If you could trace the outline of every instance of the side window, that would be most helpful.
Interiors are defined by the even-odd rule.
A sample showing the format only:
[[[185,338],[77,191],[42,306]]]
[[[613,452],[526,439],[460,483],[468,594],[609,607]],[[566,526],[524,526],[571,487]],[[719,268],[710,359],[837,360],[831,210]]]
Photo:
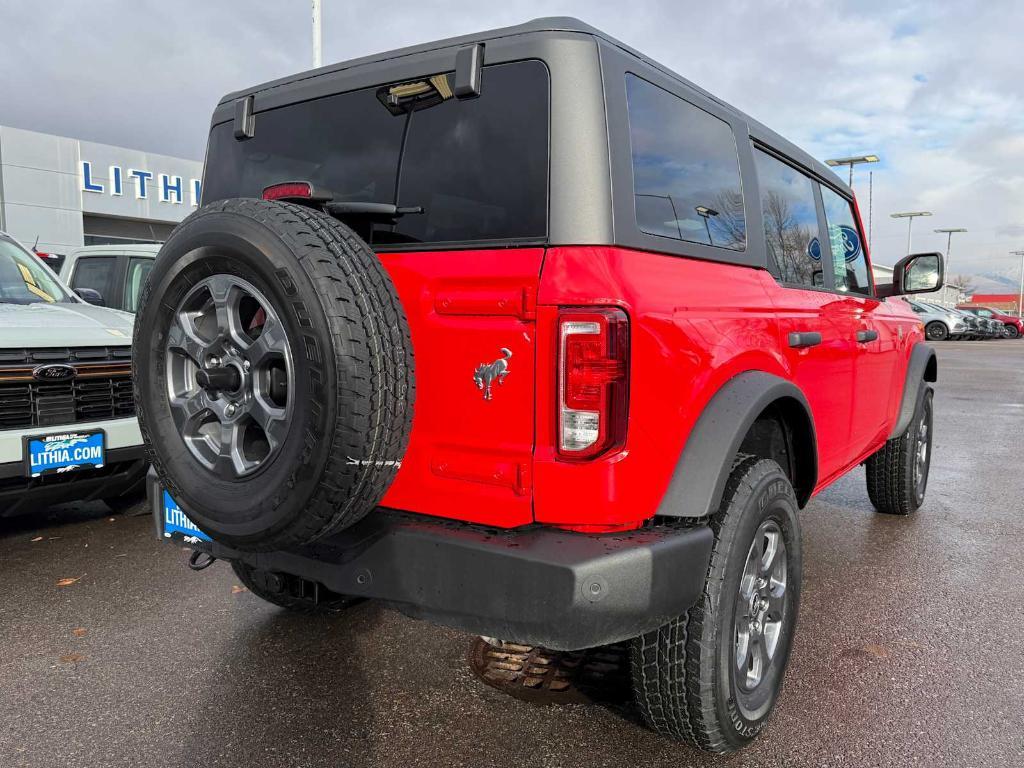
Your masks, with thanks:
[[[74,266],[71,287],[75,289],[88,288],[98,291],[108,304],[114,295],[115,276],[117,271],[117,256],[89,256],[78,259]]]
[[[765,232],[768,256],[777,266],[783,283],[818,287],[824,286],[824,274],[821,259],[822,254],[813,181],[797,170],[765,152],[755,148],[754,155],[760,190],[762,215]]]
[[[636,220],[640,231],[653,235],[737,250],[746,249],[746,230],[737,150],[733,131],[729,124],[674,95],[632,74],[626,74],[626,88],[632,156]]]
[[[990,311],[985,309],[977,310],[977,314],[981,315],[981,316],[989,318],[989,317],[993,317],[993,313]]]
[[[129,260],[126,275],[123,308],[126,312],[137,313],[139,299],[147,278],[153,268],[155,259],[133,257]]]
[[[866,257],[861,243],[861,239],[850,202],[829,188],[822,185],[821,189],[835,273],[835,286],[837,290],[870,295],[872,292],[869,278]]]

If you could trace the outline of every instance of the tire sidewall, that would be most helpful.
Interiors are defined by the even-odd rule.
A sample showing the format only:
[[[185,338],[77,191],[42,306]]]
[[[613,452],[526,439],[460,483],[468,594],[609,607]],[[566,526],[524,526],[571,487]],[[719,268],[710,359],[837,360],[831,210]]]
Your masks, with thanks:
[[[270,493],[272,489],[290,488],[316,482],[326,464],[335,418],[334,400],[324,395],[335,390],[334,350],[323,348],[323,340],[333,340],[322,311],[311,306],[321,298],[283,240],[268,227],[251,217],[225,211],[196,214],[176,229],[161,251],[150,279],[149,300],[140,311],[136,336],[144,342],[137,347],[135,372],[138,402],[159,403],[154,419],[139,419],[148,442],[161,445],[163,458],[153,457],[158,474],[172,496],[183,505],[200,528],[211,525],[223,535],[243,540],[257,536],[262,538],[285,526],[303,511],[302,494]],[[246,494],[239,494],[237,483],[220,478],[196,463],[169,415],[166,361],[163,352],[175,311],[190,289],[204,278],[216,273],[237,275],[254,285],[272,304],[284,326],[292,353],[291,425],[281,447],[259,473],[245,480]],[[194,493],[174,481],[175,477],[193,476],[203,494]]]
[[[772,470],[762,475],[754,486],[754,490],[744,501],[744,508],[737,525],[730,553],[718,609],[723,622],[718,651],[716,677],[722,719],[733,731],[732,738],[739,746],[755,738],[764,726],[777,700],[784,676],[798,617],[802,568],[800,533],[795,495],[788,479],[776,464]],[[747,706],[752,698],[740,691],[734,658],[735,612],[741,577],[754,536],[761,524],[768,519],[776,520],[782,532],[788,559],[786,621],[775,655],[765,677],[753,693],[758,695],[759,703],[753,708]]]

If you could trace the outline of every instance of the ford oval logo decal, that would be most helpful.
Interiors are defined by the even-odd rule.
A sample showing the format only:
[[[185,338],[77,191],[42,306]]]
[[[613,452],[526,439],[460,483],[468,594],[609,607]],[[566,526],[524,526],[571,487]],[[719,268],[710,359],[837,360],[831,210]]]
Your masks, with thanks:
[[[38,366],[31,372],[34,378],[41,381],[46,381],[57,382],[70,380],[77,375],[77,371],[73,366],[62,364],[50,364]]]
[[[861,252],[861,240],[855,228],[845,225],[840,225],[839,229],[842,240],[845,260],[848,263],[855,261]]]

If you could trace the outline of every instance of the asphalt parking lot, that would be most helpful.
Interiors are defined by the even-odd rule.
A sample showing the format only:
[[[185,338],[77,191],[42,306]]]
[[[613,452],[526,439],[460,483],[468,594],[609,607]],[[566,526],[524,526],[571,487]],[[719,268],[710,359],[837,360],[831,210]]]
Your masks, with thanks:
[[[887,518],[871,511],[859,470],[813,500],[802,516],[805,551],[804,603],[786,686],[769,730],[752,748],[729,758],[714,758],[658,738],[644,729],[629,704],[544,706],[517,701],[478,682],[466,664],[471,637],[364,604],[333,620],[289,615],[243,591],[226,564],[195,574],[185,567],[187,552],[155,541],[149,516],[111,516],[102,504],[74,505],[0,523],[0,767],[47,766],[248,766],[595,766],[1007,766],[1024,764],[1024,473],[1021,469],[1021,436],[1024,425],[1024,341],[940,343],[934,453],[927,505],[912,519]]]

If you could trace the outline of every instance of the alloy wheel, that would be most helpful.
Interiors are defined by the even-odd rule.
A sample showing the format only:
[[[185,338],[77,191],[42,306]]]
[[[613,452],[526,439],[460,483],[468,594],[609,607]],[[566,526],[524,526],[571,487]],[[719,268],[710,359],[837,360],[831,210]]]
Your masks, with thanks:
[[[750,692],[757,688],[763,680],[776,654],[786,619],[786,592],[788,584],[788,562],[785,541],[781,528],[775,520],[768,519],[759,526],[748,553],[740,583],[735,615],[734,661],[736,668],[738,685],[743,692]]]
[[[165,356],[170,410],[176,427],[192,455],[206,468],[227,481],[251,475],[265,467],[276,454],[288,433],[293,397],[293,358],[285,329],[273,306],[253,284],[235,275],[219,274],[208,277],[193,286],[177,307],[167,337]]]

